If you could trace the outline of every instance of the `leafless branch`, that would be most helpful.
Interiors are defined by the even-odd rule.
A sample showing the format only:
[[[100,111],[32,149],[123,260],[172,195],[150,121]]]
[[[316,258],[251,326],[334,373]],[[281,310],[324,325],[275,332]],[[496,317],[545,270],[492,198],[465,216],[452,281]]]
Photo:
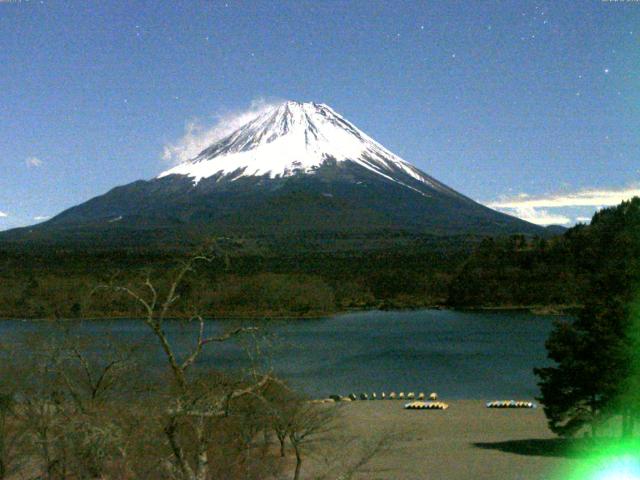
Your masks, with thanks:
[[[242,333],[256,332],[259,329],[256,327],[239,327],[220,336],[214,337],[209,337],[201,340],[201,345],[205,345],[209,343],[216,342],[223,342],[229,340],[229,339]]]

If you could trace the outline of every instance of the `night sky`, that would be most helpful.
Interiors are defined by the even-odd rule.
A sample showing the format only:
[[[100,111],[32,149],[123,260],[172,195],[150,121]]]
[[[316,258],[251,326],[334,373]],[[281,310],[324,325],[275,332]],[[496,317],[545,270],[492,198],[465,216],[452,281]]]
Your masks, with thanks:
[[[640,193],[640,1],[575,0],[571,1],[287,1],[52,1],[0,0],[0,229],[31,224],[106,191],[115,186],[155,176],[178,158],[193,141],[254,108],[286,99],[326,103],[392,151],[448,185],[478,201],[537,222],[570,224],[587,219],[596,209]]]

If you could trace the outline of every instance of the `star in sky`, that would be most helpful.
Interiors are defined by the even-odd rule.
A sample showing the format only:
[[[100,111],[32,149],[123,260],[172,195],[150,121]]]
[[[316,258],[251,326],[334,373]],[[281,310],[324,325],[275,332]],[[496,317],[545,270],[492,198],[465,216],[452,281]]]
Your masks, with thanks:
[[[190,4],[130,2],[125,19],[117,2],[90,2],[70,16],[63,2],[45,2],[52,14],[7,9],[10,47],[2,49],[0,103],[14,112],[9,122],[0,122],[0,137],[12,136],[12,147],[0,152],[0,210],[20,212],[24,219],[39,215],[45,187],[52,214],[120,184],[157,174],[159,152],[166,137],[178,136],[184,118],[215,116],[219,111],[235,111],[261,95],[324,101],[365,127],[391,149],[403,146],[406,158],[448,184],[475,197],[488,200],[508,188],[524,189],[529,176],[538,177],[540,187],[528,193],[539,194],[553,190],[558,178],[577,178],[578,187],[606,188],[637,180],[636,110],[628,108],[635,92],[633,55],[637,49],[639,7],[619,8],[599,2],[555,2],[544,0],[497,3],[434,2],[428,13],[415,2],[379,2],[379,9],[344,8],[335,16],[329,2],[248,2],[246,7],[230,0],[207,0]],[[37,132],[57,171],[36,185],[33,170],[17,177],[7,165],[16,164],[31,154],[39,154],[30,132]],[[113,162],[112,174],[85,183],[78,172],[101,168],[102,162]],[[484,176],[468,176],[466,162],[485,165]],[[97,121],[115,135],[105,136],[83,126]],[[61,110],[65,109],[60,122],[49,122],[43,113]],[[509,173],[526,158],[531,167],[525,174]],[[110,66],[109,76],[100,68],[84,69],[87,61]],[[604,133],[595,139],[592,132],[615,132],[602,150]],[[20,224],[10,218],[0,221],[0,230]],[[68,75],[70,69],[86,72],[87,79]],[[121,108],[102,110],[103,98]],[[125,149],[111,138],[131,138]],[[485,120],[481,129],[469,129],[479,117]],[[144,123],[136,110],[158,120]],[[144,158],[132,168],[126,158]],[[105,19],[121,28],[103,29]],[[493,158],[495,148],[505,149],[501,158]],[[376,31],[390,48],[380,48]],[[505,171],[498,181],[488,171]],[[305,8],[283,7],[285,3],[304,4]],[[580,169],[575,169],[576,158],[586,159]],[[499,130],[503,144],[490,136]],[[291,55],[281,55],[283,45],[289,47]],[[79,39],[78,30],[94,34]],[[362,34],[352,29],[355,24],[363,25]],[[437,59],[444,59],[449,68],[441,68]],[[350,71],[335,82],[338,71]],[[37,44],[44,54],[32,55]],[[613,159],[617,168],[603,167]],[[559,52],[570,52],[558,63]],[[428,111],[417,106],[432,102]],[[448,168],[454,160],[461,168]],[[378,68],[389,63],[395,68]]]

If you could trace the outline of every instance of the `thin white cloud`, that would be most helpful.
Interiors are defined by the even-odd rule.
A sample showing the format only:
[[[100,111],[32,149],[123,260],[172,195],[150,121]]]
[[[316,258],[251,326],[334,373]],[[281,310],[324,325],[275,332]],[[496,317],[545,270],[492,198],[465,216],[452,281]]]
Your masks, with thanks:
[[[528,222],[544,226],[549,225],[565,225],[571,223],[571,218],[564,215],[552,213],[545,209],[537,209],[532,207],[524,206],[525,207],[507,208],[498,208],[500,211],[517,217]]]
[[[268,101],[264,99],[258,99],[251,102],[250,107],[244,110],[224,113],[215,115],[213,125],[203,125],[197,120],[189,121],[185,127],[185,133],[181,138],[174,142],[166,144],[163,148],[162,158],[167,162],[175,165],[193,158],[213,143],[223,138],[248,122],[283,102],[277,101]]]
[[[554,194],[542,196],[531,196],[525,193],[521,193],[515,196],[503,197],[497,200],[486,204],[491,208],[513,215],[530,222],[542,225],[558,224],[563,225],[578,222],[590,222],[590,217],[584,216],[584,213],[593,212],[609,206],[617,205],[624,201],[640,195],[640,187],[634,185],[619,189],[587,189],[574,192]],[[560,212],[550,212],[554,209],[560,209]],[[575,217],[576,213],[581,214]],[[569,211],[573,209],[573,214]]]
[[[42,221],[46,220],[50,218],[50,216],[36,216],[32,218],[36,221]]]
[[[4,218],[9,217],[7,216],[9,215],[4,212],[0,211],[0,218]]]
[[[600,207],[616,205],[635,196],[640,196],[640,188],[635,186],[622,189],[616,189],[604,190],[594,189],[584,190],[573,193],[557,194],[545,196],[533,197],[526,194],[521,194],[515,197],[502,199],[488,204],[489,207],[498,209],[503,208],[515,209],[524,207],[539,208],[585,207]]]
[[[29,168],[37,168],[42,166],[43,165],[43,161],[37,157],[33,156],[29,156],[25,161],[26,166]]]

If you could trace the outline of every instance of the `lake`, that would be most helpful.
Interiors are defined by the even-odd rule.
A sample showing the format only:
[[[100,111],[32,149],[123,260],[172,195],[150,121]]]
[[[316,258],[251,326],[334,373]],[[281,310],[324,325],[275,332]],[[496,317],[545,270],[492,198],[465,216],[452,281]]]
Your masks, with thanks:
[[[532,368],[548,364],[544,344],[556,317],[543,316],[522,312],[465,312],[445,310],[421,310],[417,311],[373,311],[344,314],[322,319],[253,321],[242,324],[256,324],[268,339],[259,342],[265,359],[276,374],[311,396],[320,397],[335,393],[345,395],[350,393],[392,391],[438,392],[442,398],[472,398],[476,399],[515,398],[530,399],[539,394]],[[86,321],[76,327],[81,335],[104,336],[110,335],[150,344],[144,349],[154,353],[146,360],[151,368],[162,365],[155,339],[149,335],[147,327],[140,320],[111,320],[107,321]],[[200,359],[201,364],[228,369],[241,369],[248,364],[247,351],[235,343],[209,344]],[[0,339],[42,332],[57,336],[56,328],[47,322],[35,321],[3,320],[0,324]],[[174,341],[183,347],[194,343],[195,325],[185,326],[183,321],[167,322],[167,330]],[[238,322],[224,321],[207,322],[208,333],[220,332]]]

